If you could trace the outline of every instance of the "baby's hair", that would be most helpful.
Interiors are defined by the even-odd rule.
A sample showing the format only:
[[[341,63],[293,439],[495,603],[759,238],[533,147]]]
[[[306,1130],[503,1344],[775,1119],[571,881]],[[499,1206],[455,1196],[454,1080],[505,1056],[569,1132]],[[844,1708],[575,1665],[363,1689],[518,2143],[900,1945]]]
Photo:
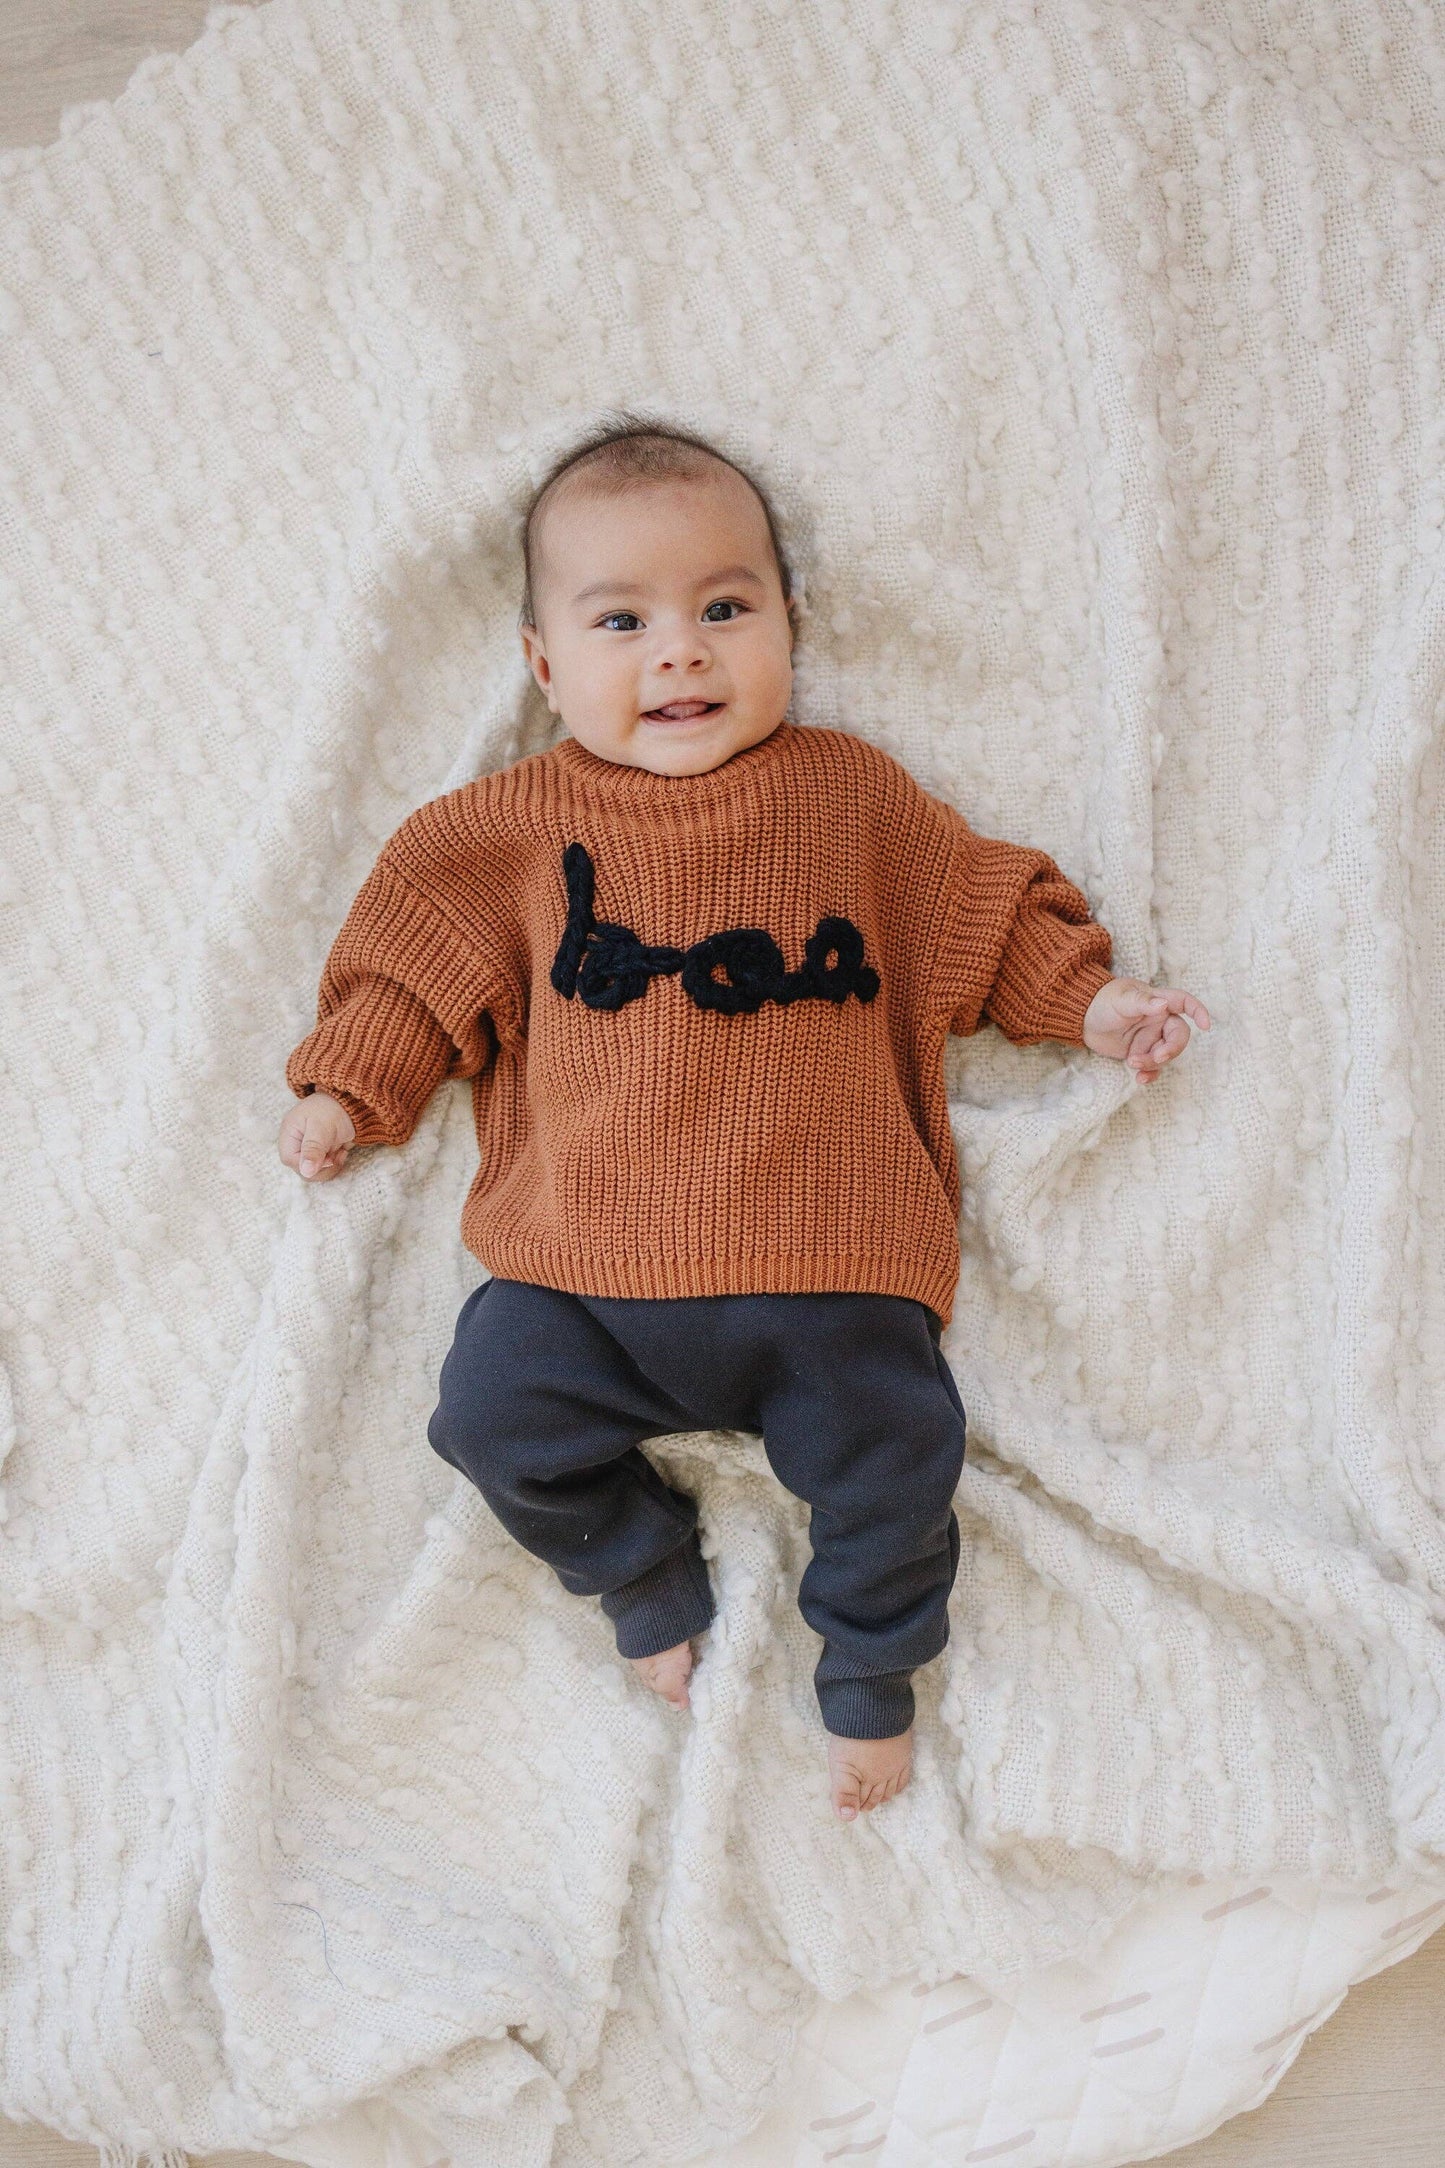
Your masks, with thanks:
[[[552,464],[532,495],[523,522],[524,591],[519,623],[535,627],[533,532],[544,501],[566,475],[585,475],[587,487],[600,495],[619,494],[640,481],[693,480],[705,478],[710,462],[732,467],[752,489],[762,506],[785,600],[791,609],[793,591],[791,570],[781,544],[777,519],[767,493],[752,474],[703,438],[686,431],[652,423],[627,411],[614,411],[613,417],[598,424]]]

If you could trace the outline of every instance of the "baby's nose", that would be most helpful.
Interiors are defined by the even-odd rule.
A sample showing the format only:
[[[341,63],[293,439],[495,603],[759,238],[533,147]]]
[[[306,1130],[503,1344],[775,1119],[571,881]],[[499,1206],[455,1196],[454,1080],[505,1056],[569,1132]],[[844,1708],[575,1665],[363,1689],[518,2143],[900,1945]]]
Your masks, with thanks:
[[[661,623],[656,627],[657,637],[654,652],[660,658],[676,658],[685,660],[697,656],[706,657],[709,651],[708,628],[696,622],[675,617],[668,623]]]

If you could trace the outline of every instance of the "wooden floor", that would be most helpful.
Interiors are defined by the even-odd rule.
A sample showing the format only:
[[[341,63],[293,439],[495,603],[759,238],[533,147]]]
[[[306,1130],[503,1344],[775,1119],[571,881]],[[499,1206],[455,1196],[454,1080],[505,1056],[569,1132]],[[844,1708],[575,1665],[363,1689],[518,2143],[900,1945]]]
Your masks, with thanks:
[[[1334,2017],[1313,2036],[1266,2103],[1203,2141],[1166,2156],[1176,2168],[1445,2168],[1445,1938],[1442,1931],[1408,1960],[1354,1989]],[[47,142],[55,136],[62,107],[77,101],[116,96],[136,63],[150,53],[181,49],[202,31],[206,9],[204,0],[0,0],[0,146]],[[94,2168],[98,2155],[35,2127],[0,2123],[0,2168]],[[256,2164],[258,2155],[214,2155],[216,2162]]]

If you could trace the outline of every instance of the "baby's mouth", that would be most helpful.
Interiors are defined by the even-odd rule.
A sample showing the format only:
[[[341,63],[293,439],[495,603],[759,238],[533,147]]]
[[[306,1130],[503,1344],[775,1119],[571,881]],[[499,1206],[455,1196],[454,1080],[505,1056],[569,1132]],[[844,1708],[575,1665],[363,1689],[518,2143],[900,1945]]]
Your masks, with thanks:
[[[675,721],[687,721],[717,712],[724,703],[695,700],[670,703],[663,707],[644,712],[644,719]]]

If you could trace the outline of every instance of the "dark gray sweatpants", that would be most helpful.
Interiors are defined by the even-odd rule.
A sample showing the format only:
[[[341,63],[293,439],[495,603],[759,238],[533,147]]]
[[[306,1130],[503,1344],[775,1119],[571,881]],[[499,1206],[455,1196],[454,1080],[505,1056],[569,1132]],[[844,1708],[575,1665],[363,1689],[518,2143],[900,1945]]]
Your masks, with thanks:
[[[812,1555],[797,1592],[801,1616],[825,1642],[813,1678],[825,1729],[844,1738],[886,1738],[906,1731],[915,1716],[910,1672],[942,1651],[949,1637],[947,1604],[959,1563],[959,1527],[951,1505],[965,1457],[966,1415],[940,1343],[940,1318],[917,1299],[868,1293],[731,1294],[661,1299],[600,1298],[494,1276],[463,1302],[427,1432],[435,1451],[474,1483],[504,1527],[578,1595],[598,1595],[624,1657],[654,1654],[705,1630],[715,1609],[693,1498],[670,1487],[639,1447],[645,1438],[715,1428],[759,1433],[777,1479],[809,1507]]]

